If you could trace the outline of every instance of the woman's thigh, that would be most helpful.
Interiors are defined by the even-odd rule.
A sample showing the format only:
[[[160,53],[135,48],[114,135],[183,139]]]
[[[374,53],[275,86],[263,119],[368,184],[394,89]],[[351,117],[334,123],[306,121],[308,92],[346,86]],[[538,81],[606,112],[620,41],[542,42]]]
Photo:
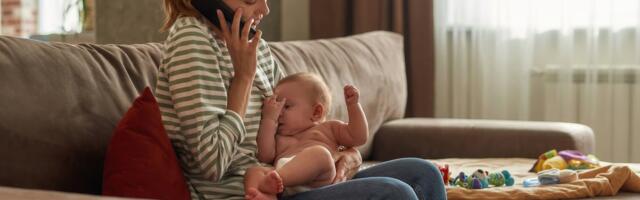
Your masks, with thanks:
[[[403,182],[397,179],[386,177],[369,177],[365,178],[361,178],[322,187],[310,191],[299,193],[289,197],[282,197],[281,200],[322,200],[326,199],[339,200],[356,200],[360,199],[383,200],[394,200],[399,199],[414,200],[418,199],[410,186]]]
[[[419,199],[446,199],[446,192],[440,171],[434,164],[425,160],[416,158],[402,158],[381,163],[377,165],[361,171],[355,175],[354,179],[357,179],[371,177],[388,177],[400,180],[412,187]]]

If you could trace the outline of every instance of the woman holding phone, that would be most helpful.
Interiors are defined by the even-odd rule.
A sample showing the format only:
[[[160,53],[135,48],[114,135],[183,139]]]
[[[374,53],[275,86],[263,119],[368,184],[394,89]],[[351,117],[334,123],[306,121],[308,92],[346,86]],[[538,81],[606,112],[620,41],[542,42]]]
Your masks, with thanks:
[[[215,19],[208,19],[192,6],[192,0],[164,0],[166,18],[163,30],[168,30],[169,34],[164,46],[164,57],[158,75],[158,82],[155,94],[159,103],[164,126],[176,152],[193,199],[244,199],[243,178],[246,169],[259,164],[256,158],[256,137],[261,118],[262,102],[266,96],[270,96],[275,85],[284,75],[274,59],[266,42],[261,37],[263,33],[259,30],[250,38],[250,28],[255,28],[269,12],[267,0],[205,0],[210,1],[221,1],[234,11],[233,19],[226,19],[221,11],[217,11]],[[356,149],[348,149],[335,156],[337,173],[334,184],[285,198],[288,199],[446,199],[446,194],[439,170],[432,164],[421,159],[406,158],[386,162],[358,172],[362,159]],[[220,26],[213,25],[218,19]],[[240,26],[241,20],[246,25]]]

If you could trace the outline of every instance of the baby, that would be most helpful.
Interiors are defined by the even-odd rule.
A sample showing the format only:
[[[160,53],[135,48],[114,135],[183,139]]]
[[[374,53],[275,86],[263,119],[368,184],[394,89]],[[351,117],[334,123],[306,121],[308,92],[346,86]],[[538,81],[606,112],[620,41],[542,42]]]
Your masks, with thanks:
[[[245,178],[246,199],[273,199],[287,187],[287,193],[300,191],[332,184],[336,173],[333,155],[337,152],[339,147],[353,147],[362,145],[367,141],[368,133],[368,125],[362,108],[359,102],[359,90],[350,84],[344,87],[344,93],[349,119],[349,124],[335,120],[325,121],[331,102],[331,98],[329,90],[325,83],[317,76],[309,73],[297,73],[282,79],[277,85],[273,96],[264,100],[262,118],[257,138],[258,148],[258,159],[264,163],[271,163],[275,165],[275,169],[264,167],[255,167],[248,169]]]

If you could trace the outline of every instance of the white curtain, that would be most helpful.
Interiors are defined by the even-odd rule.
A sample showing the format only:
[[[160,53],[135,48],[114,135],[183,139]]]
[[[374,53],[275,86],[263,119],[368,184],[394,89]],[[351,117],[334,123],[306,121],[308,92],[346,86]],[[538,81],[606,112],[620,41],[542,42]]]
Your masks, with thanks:
[[[603,160],[619,162],[640,162],[640,0],[435,0],[434,7],[436,34],[436,117],[524,120],[559,121],[583,123],[593,128],[596,135],[596,155]]]

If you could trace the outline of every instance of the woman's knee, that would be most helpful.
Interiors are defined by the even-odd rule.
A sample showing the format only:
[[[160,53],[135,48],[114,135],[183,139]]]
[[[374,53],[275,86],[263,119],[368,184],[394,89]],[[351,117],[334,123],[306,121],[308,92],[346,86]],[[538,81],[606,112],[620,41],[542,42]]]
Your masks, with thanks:
[[[446,194],[443,181],[441,172],[436,165],[428,161],[423,159],[413,158],[407,158],[399,160],[406,170],[415,172],[423,175],[421,176],[416,176],[412,184],[416,184],[412,186],[415,192],[421,199],[446,199]]]
[[[432,163],[423,159],[413,158],[403,158],[385,162],[373,167],[364,170],[356,174],[355,178],[380,177],[391,177],[404,182],[411,186],[415,192],[416,195],[420,197],[420,199],[446,199],[446,194],[442,176],[438,168]]]
[[[401,158],[394,161],[400,162],[399,166],[400,165],[402,169],[417,172],[419,172],[423,174],[426,173],[429,177],[430,178],[436,178],[441,177],[441,173],[437,166],[431,162],[428,161],[423,159],[415,158]]]
[[[374,195],[381,197],[380,199],[418,199],[414,191],[411,186],[404,182],[400,180],[394,178],[384,177],[376,177],[376,181],[371,181],[367,186],[369,189],[369,191],[375,191]]]

